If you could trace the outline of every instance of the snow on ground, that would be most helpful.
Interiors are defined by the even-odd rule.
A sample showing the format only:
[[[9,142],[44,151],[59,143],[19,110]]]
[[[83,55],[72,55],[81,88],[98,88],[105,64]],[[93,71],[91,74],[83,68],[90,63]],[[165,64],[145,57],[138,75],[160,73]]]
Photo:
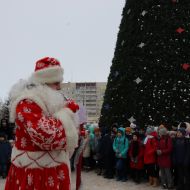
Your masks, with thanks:
[[[97,176],[94,171],[90,172],[83,172],[82,174],[82,178],[83,184],[81,190],[156,190],[160,189],[160,187],[156,188],[151,187],[146,184],[148,183],[144,183],[137,185],[130,180],[126,182],[118,182],[114,179],[106,179],[101,176]],[[4,190],[4,186],[5,180],[0,179],[0,190]],[[75,181],[74,172],[72,175],[72,185],[74,185]],[[75,187],[73,187],[72,190],[75,190]]]

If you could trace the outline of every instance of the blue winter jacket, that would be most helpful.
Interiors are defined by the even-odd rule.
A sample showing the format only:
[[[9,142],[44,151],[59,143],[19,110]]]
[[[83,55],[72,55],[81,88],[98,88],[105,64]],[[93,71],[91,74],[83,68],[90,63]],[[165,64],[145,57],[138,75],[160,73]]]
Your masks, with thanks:
[[[118,136],[114,139],[113,148],[114,152],[116,153],[116,157],[119,158],[126,158],[127,156],[127,152],[129,147],[129,143],[127,138],[125,136],[125,130],[124,128],[120,128],[119,127],[118,132],[120,131],[122,135],[123,136],[119,137]]]
[[[7,162],[10,160],[11,154],[11,146],[8,142],[2,141],[0,143],[0,163],[3,164],[9,163]]]

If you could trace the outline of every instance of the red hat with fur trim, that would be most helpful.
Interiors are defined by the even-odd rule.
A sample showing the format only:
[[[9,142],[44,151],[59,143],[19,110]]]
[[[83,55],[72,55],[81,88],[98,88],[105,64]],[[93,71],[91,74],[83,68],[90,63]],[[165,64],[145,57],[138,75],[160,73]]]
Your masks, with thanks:
[[[62,68],[60,63],[57,59],[48,57],[46,57],[41,59],[36,62],[35,72],[33,73],[31,78],[33,82],[41,83],[42,84],[49,83],[62,82],[63,80],[63,68]]]

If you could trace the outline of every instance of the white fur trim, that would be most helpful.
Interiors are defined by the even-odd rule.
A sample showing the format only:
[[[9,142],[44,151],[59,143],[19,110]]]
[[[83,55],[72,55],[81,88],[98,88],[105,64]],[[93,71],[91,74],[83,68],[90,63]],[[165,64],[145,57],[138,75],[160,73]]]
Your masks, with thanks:
[[[59,66],[54,66],[50,67],[43,69],[37,71],[32,74],[31,79],[32,81],[37,82],[43,84],[47,83],[62,82],[63,80],[63,69]]]
[[[37,85],[37,86],[30,88],[28,88],[26,87],[19,92],[15,93],[18,95],[16,95],[13,93],[17,91],[16,88],[20,89],[20,87],[13,88],[10,97],[10,108],[9,106],[10,112],[10,122],[15,122],[16,112],[16,107],[19,102],[24,99],[29,99],[33,101],[40,106],[43,111],[45,115],[51,115],[59,110],[63,107],[64,107],[65,103],[63,96],[64,95],[62,95],[54,90],[53,90],[45,85]]]
[[[54,117],[58,119],[62,122],[63,126],[64,130],[65,128],[66,138],[66,148],[68,152],[72,154],[74,150],[78,145],[78,133],[77,128],[79,124],[76,118],[76,114],[72,112],[69,108],[62,108],[60,111],[54,114]]]
[[[11,123],[14,123],[15,122],[16,114],[16,107],[21,100],[28,99],[33,101],[40,106],[46,115],[48,114],[48,112],[45,105],[44,104],[41,99],[33,94],[30,94],[30,92],[27,92],[27,91],[23,93],[21,97],[20,95],[20,97],[15,100],[17,101],[12,102],[10,106],[10,112],[9,119]]]
[[[47,168],[54,167],[58,166],[62,164],[65,164],[70,168],[69,154],[64,150],[60,150],[44,151],[27,151],[19,150],[15,147],[13,147],[12,151],[12,155],[11,159],[13,164],[18,167],[35,168]]]

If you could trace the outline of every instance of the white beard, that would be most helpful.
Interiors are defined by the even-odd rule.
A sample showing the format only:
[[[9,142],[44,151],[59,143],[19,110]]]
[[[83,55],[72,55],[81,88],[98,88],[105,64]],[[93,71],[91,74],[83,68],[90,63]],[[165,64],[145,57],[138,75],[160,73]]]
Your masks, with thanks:
[[[10,95],[10,121],[14,123],[16,107],[19,102],[24,99],[29,99],[33,101],[41,107],[45,115],[51,115],[58,111],[62,108],[65,107],[66,102],[62,93],[59,91],[52,89],[46,85],[42,85],[38,84],[36,85],[32,85],[27,81],[21,80],[23,81],[19,81],[16,85],[13,86],[9,95]]]

